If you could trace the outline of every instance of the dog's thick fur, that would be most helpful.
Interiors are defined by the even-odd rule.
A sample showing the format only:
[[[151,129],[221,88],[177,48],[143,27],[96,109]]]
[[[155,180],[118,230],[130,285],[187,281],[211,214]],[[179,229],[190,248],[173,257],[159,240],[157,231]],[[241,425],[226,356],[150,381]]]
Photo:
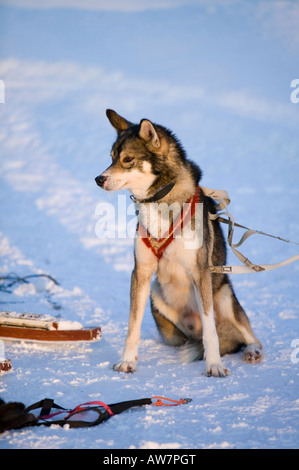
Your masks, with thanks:
[[[152,313],[159,331],[166,345],[181,346],[185,360],[205,359],[207,376],[226,376],[229,372],[223,365],[220,356],[237,351],[245,345],[243,356],[246,362],[260,362],[262,355],[262,345],[253,333],[248,319],[233,290],[230,280],[226,274],[211,274],[209,265],[224,265],[226,261],[226,248],[224,238],[218,220],[211,221],[208,216],[209,212],[215,212],[214,202],[203,194],[200,189],[199,200],[203,205],[202,228],[202,242],[200,248],[186,249],[184,237],[173,239],[159,260],[138,234],[135,241],[135,264],[131,280],[131,304],[128,331],[122,358],[114,367],[117,371],[134,372],[136,367],[141,324],[147,299],[150,293]],[[143,222],[148,219],[152,199],[164,188],[171,183],[175,183],[174,187],[158,202],[170,205],[175,202],[180,209],[195,193],[202,174],[198,166],[186,158],[185,152],[177,138],[168,129],[144,119],[137,125],[131,123],[111,110],[107,110],[107,117],[117,132],[117,138],[111,150],[112,163],[96,180],[97,184],[106,190],[128,189],[134,195],[139,211],[139,221]],[[157,237],[157,227],[169,222],[169,211],[166,220],[161,211],[155,218],[150,230],[153,237]],[[155,272],[156,276],[150,291],[151,278]]]
[[[26,406],[22,403],[17,402],[13,402],[5,403],[0,397],[0,433],[1,433],[7,430],[21,428],[21,427],[33,425],[37,423],[37,418],[32,414],[26,411]]]

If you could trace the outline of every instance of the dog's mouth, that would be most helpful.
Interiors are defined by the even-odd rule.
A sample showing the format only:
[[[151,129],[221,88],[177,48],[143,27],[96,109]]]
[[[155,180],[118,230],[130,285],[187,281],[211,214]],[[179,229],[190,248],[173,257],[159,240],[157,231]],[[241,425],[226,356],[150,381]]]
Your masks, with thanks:
[[[126,187],[127,183],[126,181],[121,181],[117,182],[107,176],[103,175],[98,175],[95,179],[96,184],[103,189],[107,191],[109,191],[120,190]]]

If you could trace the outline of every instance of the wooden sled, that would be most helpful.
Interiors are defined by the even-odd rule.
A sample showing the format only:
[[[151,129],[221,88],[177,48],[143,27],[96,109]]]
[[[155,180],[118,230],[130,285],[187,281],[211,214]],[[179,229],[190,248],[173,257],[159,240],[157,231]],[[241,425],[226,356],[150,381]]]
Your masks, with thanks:
[[[5,340],[37,341],[46,342],[64,342],[97,341],[101,339],[101,327],[84,327],[78,322],[72,322],[37,314],[26,313],[18,314],[11,312],[2,311],[0,314],[0,339]]]

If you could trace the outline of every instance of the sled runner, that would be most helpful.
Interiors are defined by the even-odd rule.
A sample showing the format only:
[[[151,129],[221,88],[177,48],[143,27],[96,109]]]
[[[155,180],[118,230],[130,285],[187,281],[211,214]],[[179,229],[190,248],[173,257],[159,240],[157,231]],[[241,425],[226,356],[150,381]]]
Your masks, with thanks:
[[[25,313],[19,314],[12,312],[2,311],[0,314],[0,339],[30,341],[55,342],[97,341],[101,339],[101,327],[84,327],[78,322],[72,322],[38,314]]]
[[[81,404],[72,409],[66,409],[55,403],[53,399],[46,398],[26,408],[22,403],[4,403],[0,398],[0,433],[12,429],[18,429],[26,426],[47,425],[45,426],[57,425],[62,426],[67,425],[72,428],[88,427],[97,425],[113,416],[121,413],[133,407],[139,407],[144,405],[165,406],[176,406],[193,401],[189,398],[175,400],[163,397],[153,397],[147,398],[131,400],[108,405],[101,401],[94,401]]]

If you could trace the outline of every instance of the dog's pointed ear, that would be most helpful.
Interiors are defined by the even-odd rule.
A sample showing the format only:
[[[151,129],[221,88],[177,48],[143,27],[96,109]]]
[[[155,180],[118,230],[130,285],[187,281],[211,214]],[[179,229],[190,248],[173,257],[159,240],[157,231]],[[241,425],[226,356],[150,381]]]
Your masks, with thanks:
[[[142,119],[140,123],[139,137],[145,141],[146,143],[150,143],[152,146],[157,148],[160,147],[160,140],[154,126],[149,120],[145,119]]]
[[[114,110],[108,109],[107,108],[106,113],[106,114],[109,120],[112,125],[116,130],[118,134],[125,130],[133,124],[131,123],[124,118],[117,114]]]

